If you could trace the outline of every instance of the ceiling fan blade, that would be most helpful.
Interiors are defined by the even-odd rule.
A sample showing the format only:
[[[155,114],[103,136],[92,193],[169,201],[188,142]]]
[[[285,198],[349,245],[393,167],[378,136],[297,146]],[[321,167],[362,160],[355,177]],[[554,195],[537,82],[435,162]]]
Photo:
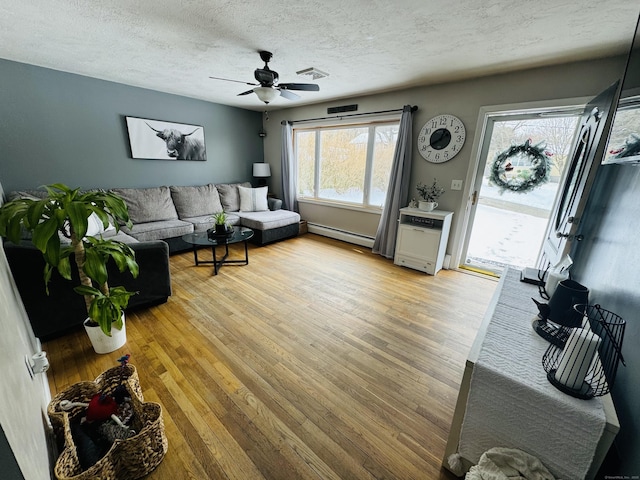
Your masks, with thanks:
[[[296,83],[278,83],[278,88],[289,90],[310,91],[320,91],[318,84]]]
[[[224,78],[218,77],[208,77],[211,79],[227,81],[231,82],[240,83],[253,86],[257,86],[259,84],[247,82]]]
[[[285,89],[279,89],[280,93],[281,96],[287,99],[292,100],[298,99],[301,97],[300,96],[296,94]]]
[[[254,91],[253,89],[246,91],[239,94],[237,95],[240,96],[247,95],[255,92]]]

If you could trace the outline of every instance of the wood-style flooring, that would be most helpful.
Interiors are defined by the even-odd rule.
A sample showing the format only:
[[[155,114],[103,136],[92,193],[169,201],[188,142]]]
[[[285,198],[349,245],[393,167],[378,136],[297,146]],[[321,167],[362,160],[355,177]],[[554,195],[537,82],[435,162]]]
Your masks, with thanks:
[[[145,400],[161,403],[170,448],[162,464],[146,478],[157,480],[206,479],[455,479],[440,467],[466,357],[497,282],[490,279],[456,271],[440,271],[436,277],[398,266],[364,248],[310,234],[262,247],[249,247],[249,266],[224,266],[216,277],[211,266],[194,266],[191,252],[171,256],[173,295],[166,304],[130,312],[127,318],[128,344],[112,354],[96,355],[83,329],[44,344],[51,366],[48,375],[52,395],[78,381],[92,380],[128,352],[139,374]],[[229,248],[236,257],[244,253],[240,244]]]

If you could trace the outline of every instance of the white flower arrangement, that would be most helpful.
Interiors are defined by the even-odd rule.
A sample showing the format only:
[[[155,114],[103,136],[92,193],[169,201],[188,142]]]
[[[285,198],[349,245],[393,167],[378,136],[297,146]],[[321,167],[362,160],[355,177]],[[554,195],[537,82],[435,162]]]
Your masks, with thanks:
[[[420,182],[417,185],[417,190],[421,199],[427,202],[436,202],[437,200],[446,190],[442,187],[437,185],[437,179],[434,178],[433,184],[429,185],[425,185]]]

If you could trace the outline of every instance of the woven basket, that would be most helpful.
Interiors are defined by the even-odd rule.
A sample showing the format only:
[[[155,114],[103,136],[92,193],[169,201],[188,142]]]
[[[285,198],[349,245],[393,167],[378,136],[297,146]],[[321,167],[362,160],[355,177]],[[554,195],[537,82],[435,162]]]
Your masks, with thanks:
[[[111,480],[123,480],[136,479],[146,475],[158,466],[163,459],[168,447],[160,404],[143,401],[136,371],[133,366],[127,364],[124,385],[131,397],[133,410],[133,428],[138,434],[124,440],[116,440],[104,457],[88,469],[83,471],[78,458],[77,451],[71,432],[71,423],[75,417],[84,414],[84,407],[75,407],[67,412],[60,410],[59,405],[62,400],[88,403],[93,396],[98,393],[111,394],[121,383],[122,367],[116,367],[103,373],[93,382],[80,382],[59,393],[49,404],[48,413],[58,441],[63,443],[64,448],[55,465],[54,470],[57,480],[86,480],[90,479]]]
[[[59,405],[61,401],[65,400],[88,403],[95,393],[112,394],[121,383],[125,383],[129,389],[140,401],[144,401],[143,395],[139,382],[139,378],[135,366],[128,364],[124,367],[114,367],[100,374],[93,382],[89,381],[76,383],[55,396],[48,405],[47,412],[52,424],[60,448],[62,448],[64,440],[64,412],[60,409]],[[84,407],[74,407],[66,412],[71,418],[86,411]]]

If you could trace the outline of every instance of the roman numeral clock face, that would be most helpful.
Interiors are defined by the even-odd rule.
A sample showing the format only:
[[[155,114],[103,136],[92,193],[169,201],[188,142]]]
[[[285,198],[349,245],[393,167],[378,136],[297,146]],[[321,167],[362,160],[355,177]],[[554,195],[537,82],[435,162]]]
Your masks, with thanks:
[[[461,120],[453,115],[445,114],[432,117],[422,128],[418,136],[418,150],[422,157],[426,160],[433,163],[442,163],[452,159],[459,153],[464,144],[466,133],[465,128]]]

